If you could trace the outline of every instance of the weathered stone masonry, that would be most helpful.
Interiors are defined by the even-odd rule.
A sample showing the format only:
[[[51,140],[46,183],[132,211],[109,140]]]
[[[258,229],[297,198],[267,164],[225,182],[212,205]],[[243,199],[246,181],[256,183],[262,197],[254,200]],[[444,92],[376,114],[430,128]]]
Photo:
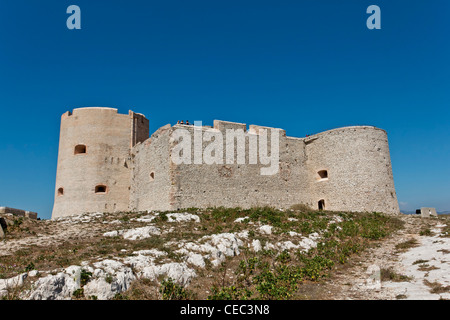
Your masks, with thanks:
[[[247,151],[245,164],[227,164],[224,157],[221,164],[175,164],[171,159],[172,150],[178,144],[173,137],[174,130],[181,128],[188,130],[194,135],[194,130],[225,133],[227,129],[242,129],[245,134],[245,147],[249,149],[249,139],[264,127],[242,124],[215,120],[213,127],[198,127],[182,125],[167,125],[159,129],[149,138],[148,120],[144,116],[130,111],[128,115],[120,115],[115,108],[82,108],[63,114],[62,119],[53,218],[80,213],[97,211],[110,212],[124,211],[169,210],[191,207],[203,208],[213,206],[244,207],[268,205],[285,209],[294,204],[303,203],[317,209],[352,211],[376,211],[388,213],[399,213],[393,178],[387,136],[384,130],[370,126],[357,126],[334,129],[304,138],[289,137],[280,128],[279,147],[279,167],[276,175],[260,175],[260,169],[268,165],[249,164]],[[79,154],[75,151],[78,145],[84,146]],[[203,142],[203,152],[210,142]],[[192,146],[192,160],[194,155],[194,146]],[[222,150],[226,150],[225,139]],[[268,148],[271,153],[269,137]]]

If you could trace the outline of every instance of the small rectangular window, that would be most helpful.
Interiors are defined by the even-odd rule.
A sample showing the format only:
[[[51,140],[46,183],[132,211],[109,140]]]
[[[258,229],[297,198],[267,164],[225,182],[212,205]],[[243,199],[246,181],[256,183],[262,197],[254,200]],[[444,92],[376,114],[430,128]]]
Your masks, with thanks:
[[[324,179],[328,179],[328,174],[327,170],[320,170],[319,172],[318,170],[318,175],[320,180]]]
[[[107,186],[103,185],[97,185],[95,188],[95,193],[107,193]]]
[[[79,144],[81,145],[79,145],[75,146],[74,153],[75,155],[80,154],[86,154],[86,147],[87,146]]]

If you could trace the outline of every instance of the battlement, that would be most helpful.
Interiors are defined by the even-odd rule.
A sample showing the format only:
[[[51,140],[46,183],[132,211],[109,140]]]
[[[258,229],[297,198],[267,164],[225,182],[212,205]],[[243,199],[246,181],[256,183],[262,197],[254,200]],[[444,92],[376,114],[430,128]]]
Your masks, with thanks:
[[[192,124],[187,125],[185,124],[177,124],[173,127],[186,128],[192,128],[206,130],[217,130],[225,133],[227,129],[236,130],[241,130],[246,133],[251,134],[260,134],[260,131],[264,129],[268,131],[273,130],[277,130],[280,132],[280,136],[286,136],[285,130],[283,129],[271,127],[256,125],[250,124],[247,129],[247,124],[235,122],[219,120],[214,120],[213,126],[202,125],[201,127],[196,126]]]
[[[12,214],[18,216],[27,217],[33,219],[37,219],[38,214],[35,212],[28,211],[20,209],[18,209],[7,207],[0,207],[0,214]]]

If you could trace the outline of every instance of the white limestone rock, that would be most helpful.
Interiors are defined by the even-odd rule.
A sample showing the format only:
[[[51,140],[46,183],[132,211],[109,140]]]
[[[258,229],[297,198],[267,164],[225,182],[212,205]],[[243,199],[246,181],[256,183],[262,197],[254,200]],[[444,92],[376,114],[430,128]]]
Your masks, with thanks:
[[[103,234],[104,237],[117,237],[122,234],[123,234],[123,230],[122,232],[118,231],[114,230],[116,231],[112,231],[104,233]]]
[[[93,279],[88,282],[84,287],[84,295],[88,297],[93,296],[100,300],[108,300],[113,298],[118,293],[128,290],[131,284],[136,278],[131,268],[118,261],[112,260],[104,260],[93,265],[98,268],[94,270]]]
[[[159,229],[157,227],[153,226],[145,226],[147,227],[143,227],[125,230],[116,230],[104,233],[103,234],[104,237],[114,237],[123,236],[124,239],[132,240],[136,240],[148,238],[154,235],[160,235],[161,233]]]
[[[309,249],[317,247],[317,242],[310,238],[305,238],[300,241],[299,246],[300,247],[302,248],[304,252],[308,251]]]
[[[134,221],[149,223],[153,221],[156,217],[157,216],[151,215],[145,215],[147,216],[143,216],[139,218],[131,219],[132,220],[136,220]]]
[[[188,285],[191,281],[196,275],[195,271],[187,266],[186,263],[177,263],[174,262],[161,265],[155,265],[143,268],[143,269],[140,273],[140,277],[147,278],[153,280],[157,280],[159,276],[163,276],[166,278],[171,278],[177,283],[184,286]]]
[[[261,244],[259,240],[256,239],[252,241],[252,247],[255,252],[258,252],[263,249],[262,248]]]
[[[31,277],[35,277],[39,275],[39,271],[37,270],[33,270],[29,272],[28,271],[28,276]]]
[[[206,265],[204,259],[202,255],[197,253],[189,252],[188,254],[187,263],[189,263],[196,266],[201,268],[205,268]]]
[[[148,250],[144,250],[134,251],[133,254],[137,255],[152,256],[159,257],[168,255],[167,254],[167,252],[156,250],[158,249],[146,249]]]
[[[94,263],[94,267],[101,269],[110,274],[114,274],[116,272],[121,271],[125,268],[124,264],[116,260],[109,259],[105,259],[107,260],[104,260]]]
[[[232,233],[221,233],[223,234],[218,234],[210,236],[209,237],[211,238],[210,243],[219,250],[223,252],[227,256],[234,256],[239,255],[240,252],[238,247],[244,243],[239,239]]]
[[[278,242],[276,245],[280,251],[288,250],[297,249],[301,246],[299,245],[295,245],[293,242],[289,241],[285,241],[283,242]]]
[[[249,235],[249,231],[247,230],[245,230],[238,233],[235,233],[236,237],[246,239],[248,239]]]
[[[84,286],[84,293],[85,297],[91,297],[95,296],[98,300],[108,300],[114,297],[115,293],[113,293],[112,284],[106,281],[106,279],[102,277],[103,278],[99,278],[92,280]]]
[[[207,258],[211,260],[211,262],[214,266],[218,266],[222,262],[224,261],[226,256],[235,256],[240,254],[239,247],[244,243],[239,239],[237,238],[235,234],[231,233],[224,233],[201,237],[199,241],[200,243],[204,242],[206,243],[200,244],[192,242],[184,243],[179,244],[180,247],[185,249],[189,251],[195,251],[201,253],[208,253]]]
[[[0,279],[0,298],[8,294],[8,290],[23,286],[24,281],[28,275],[27,273],[23,273],[19,275],[8,279]]]
[[[185,222],[189,221],[200,222],[200,220],[199,216],[193,214],[185,213],[170,213],[166,215],[168,218],[168,222]]]
[[[130,256],[124,259],[123,260],[124,263],[138,270],[141,270],[146,267],[154,265],[154,263],[155,259],[159,257],[165,256],[168,254],[165,252],[159,251],[155,249],[152,249],[148,250],[142,250],[133,252],[134,256]]]
[[[144,227],[132,229],[127,230],[123,232],[123,237],[124,239],[133,240],[143,239],[148,238],[154,235],[160,235],[161,233],[159,229],[157,227],[153,226],[148,226]]]
[[[272,234],[272,229],[273,227],[269,225],[264,225],[259,228],[259,229],[261,233],[268,234],[268,235]]]
[[[269,242],[266,242],[265,246],[264,247],[265,250],[275,250],[277,249],[275,245]]]
[[[201,254],[193,252],[190,251],[184,248],[183,248],[176,250],[175,253],[183,255],[187,263],[194,265],[203,269],[206,265],[204,258]]]
[[[122,224],[122,221],[118,220],[113,220],[111,221],[104,221],[101,223],[106,224]]]
[[[82,267],[80,266],[71,266],[69,267],[64,269],[64,272],[70,276],[72,276],[72,277],[75,282],[77,287],[80,288],[81,286],[81,277]]]
[[[28,296],[28,300],[70,300],[72,296],[73,292],[80,288],[79,286],[73,277],[63,272],[61,272],[55,275],[49,275],[45,277],[39,279],[33,284],[31,292]]]

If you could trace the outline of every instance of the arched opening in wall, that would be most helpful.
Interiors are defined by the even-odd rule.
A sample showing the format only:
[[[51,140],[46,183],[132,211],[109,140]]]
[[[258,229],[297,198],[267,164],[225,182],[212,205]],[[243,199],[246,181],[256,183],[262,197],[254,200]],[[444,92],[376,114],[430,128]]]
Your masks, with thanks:
[[[80,144],[80,145],[75,146],[74,153],[75,155],[80,154],[86,154],[87,150],[86,145],[84,145]]]
[[[150,178],[150,181],[153,181],[155,177],[155,172],[154,171],[150,172],[150,176],[149,174]]]
[[[327,170],[321,170],[319,171],[318,172],[319,180],[323,180],[328,179],[328,174]]]
[[[107,193],[108,189],[107,186],[103,185],[97,185],[95,188],[95,193],[98,194],[103,194]]]
[[[58,196],[63,196],[64,194],[64,190],[61,186],[61,188],[58,188],[57,193]]]
[[[326,200],[322,199],[318,201],[318,209],[321,210],[325,210],[325,201]]]

